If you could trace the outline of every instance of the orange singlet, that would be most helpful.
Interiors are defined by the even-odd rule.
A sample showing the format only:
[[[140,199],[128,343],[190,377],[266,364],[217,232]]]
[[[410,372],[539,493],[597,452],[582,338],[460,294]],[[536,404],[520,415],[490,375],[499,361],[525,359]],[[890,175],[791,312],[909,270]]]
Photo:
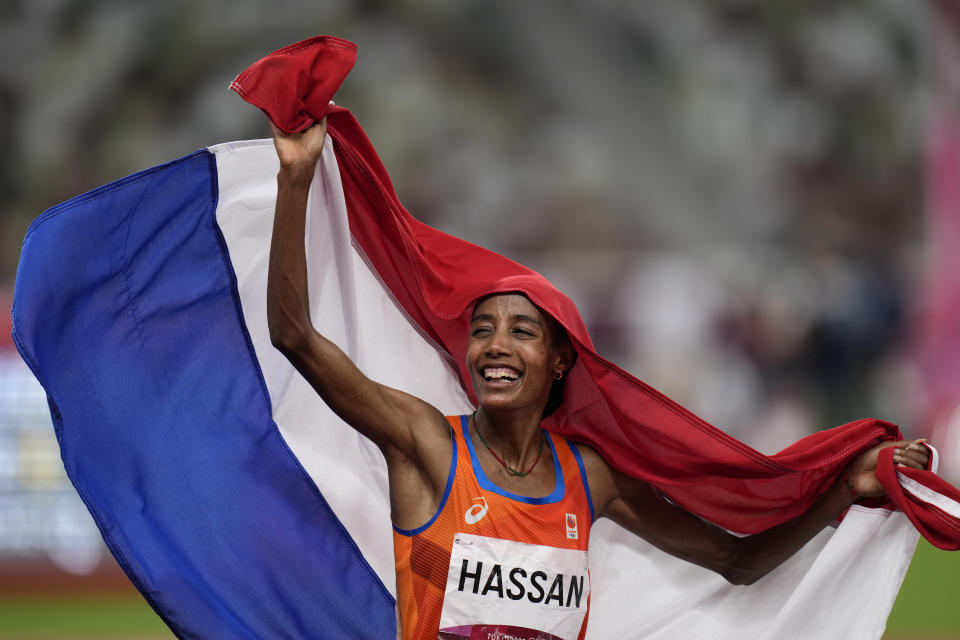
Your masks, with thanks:
[[[453,452],[446,490],[436,514],[422,527],[412,530],[394,529],[399,629],[403,640],[449,639],[518,640],[576,640],[584,635],[590,587],[586,552],[593,515],[591,499],[580,454],[572,444],[561,437],[544,432],[552,455],[556,480],[553,493],[536,499],[509,493],[490,482],[480,465],[469,436],[469,416],[447,417],[452,426]]]

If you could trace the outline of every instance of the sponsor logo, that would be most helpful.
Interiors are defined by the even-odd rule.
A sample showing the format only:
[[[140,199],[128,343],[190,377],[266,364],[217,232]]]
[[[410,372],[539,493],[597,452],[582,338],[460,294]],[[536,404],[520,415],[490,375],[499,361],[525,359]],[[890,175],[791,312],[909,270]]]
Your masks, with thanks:
[[[567,513],[565,518],[566,530],[566,534],[568,539],[578,539],[578,533],[577,520],[576,515],[571,513]]]
[[[488,510],[488,506],[484,497],[477,498],[474,498],[474,504],[465,512],[464,519],[466,523],[472,525],[477,523],[485,516]]]

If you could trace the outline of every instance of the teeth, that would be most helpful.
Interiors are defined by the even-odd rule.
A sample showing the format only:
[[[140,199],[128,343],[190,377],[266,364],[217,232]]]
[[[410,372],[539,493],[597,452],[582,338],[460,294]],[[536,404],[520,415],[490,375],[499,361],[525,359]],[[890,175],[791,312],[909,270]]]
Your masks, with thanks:
[[[504,379],[509,380],[515,380],[519,378],[518,374],[512,370],[507,368],[489,368],[484,370],[484,375],[485,379],[490,380]]]

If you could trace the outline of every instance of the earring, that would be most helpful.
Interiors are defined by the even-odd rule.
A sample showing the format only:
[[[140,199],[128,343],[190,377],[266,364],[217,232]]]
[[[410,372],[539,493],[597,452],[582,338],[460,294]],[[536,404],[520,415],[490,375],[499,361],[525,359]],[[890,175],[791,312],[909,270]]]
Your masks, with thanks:
[[[561,381],[563,378],[563,370],[561,369],[562,370],[557,370],[554,375],[554,380],[557,381]]]

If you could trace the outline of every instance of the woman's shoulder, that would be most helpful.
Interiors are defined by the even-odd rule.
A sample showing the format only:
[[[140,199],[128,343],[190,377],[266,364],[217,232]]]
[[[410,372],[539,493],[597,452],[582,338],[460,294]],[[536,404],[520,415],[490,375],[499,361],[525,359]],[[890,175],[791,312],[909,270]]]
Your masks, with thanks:
[[[569,444],[572,449],[578,453],[583,462],[585,470],[590,471],[590,470],[608,466],[602,455],[591,446],[587,444],[561,437],[557,434],[551,433],[554,438],[562,438]]]
[[[601,453],[591,446],[581,442],[568,441],[579,453],[583,462],[583,467],[589,484],[595,511],[597,518],[602,516],[608,504],[613,500],[621,496],[623,492],[633,495],[645,492],[648,485],[642,480],[628,476],[611,466],[606,460]]]

